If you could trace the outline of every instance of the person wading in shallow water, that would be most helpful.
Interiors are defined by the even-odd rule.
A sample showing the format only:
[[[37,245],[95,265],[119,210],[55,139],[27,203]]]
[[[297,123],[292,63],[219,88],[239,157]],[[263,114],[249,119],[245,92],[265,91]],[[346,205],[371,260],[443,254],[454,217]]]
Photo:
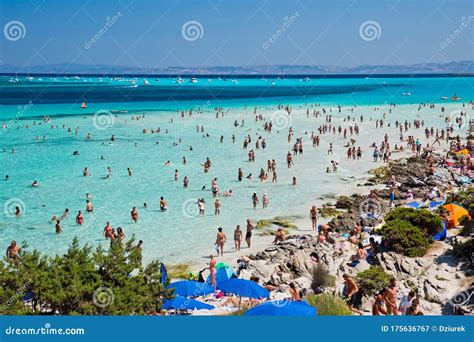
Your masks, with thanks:
[[[216,244],[218,248],[218,250],[221,256],[223,256],[224,252],[224,245],[226,241],[226,236],[221,227],[220,228],[219,226],[218,231],[216,238]]]
[[[318,211],[316,206],[314,204],[310,210],[310,215],[309,215],[311,220],[312,228],[313,231],[316,231],[317,227],[317,221]]]

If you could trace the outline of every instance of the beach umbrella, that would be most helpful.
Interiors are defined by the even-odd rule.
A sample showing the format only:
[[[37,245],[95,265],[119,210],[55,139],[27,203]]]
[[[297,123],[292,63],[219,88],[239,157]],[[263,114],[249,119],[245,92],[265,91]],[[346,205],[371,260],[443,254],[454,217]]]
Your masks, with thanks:
[[[224,281],[217,283],[217,288],[226,293],[231,293],[241,297],[256,298],[256,299],[267,298],[269,297],[269,292],[264,288],[255,282],[253,281],[242,279],[231,279]]]
[[[216,273],[216,282],[219,282],[227,280],[234,278],[237,278],[237,275],[233,268],[224,263],[220,263],[220,264],[224,264],[227,266],[222,265],[219,269],[216,264],[216,268],[217,270]],[[211,282],[210,274],[207,278],[206,282],[210,284]]]
[[[160,280],[161,284],[163,284],[164,285],[168,277],[166,267],[163,262],[162,264],[161,262],[160,269],[160,273],[161,275]]]
[[[167,287],[170,289],[174,288],[174,293],[181,296],[190,297],[195,297],[210,294],[215,292],[215,288],[206,283],[189,280],[182,280],[184,281],[179,281],[172,283]]]
[[[217,270],[223,268],[233,268],[227,263],[223,262],[219,262],[215,267]]]
[[[215,307],[206,303],[201,302],[194,299],[187,298],[180,296],[176,296],[175,298],[170,300],[166,300],[163,306],[163,308],[167,310],[172,309],[179,309],[200,310],[204,309],[207,310],[211,310],[215,308]]]
[[[246,311],[245,315],[248,316],[315,316],[317,311],[316,308],[309,305],[303,301],[292,301],[287,300],[283,301],[271,301],[260,304]]]
[[[457,227],[459,224],[459,220],[464,216],[466,216],[470,218],[468,211],[459,205],[452,203],[444,205],[443,204],[443,208],[445,208],[449,213],[449,228]]]

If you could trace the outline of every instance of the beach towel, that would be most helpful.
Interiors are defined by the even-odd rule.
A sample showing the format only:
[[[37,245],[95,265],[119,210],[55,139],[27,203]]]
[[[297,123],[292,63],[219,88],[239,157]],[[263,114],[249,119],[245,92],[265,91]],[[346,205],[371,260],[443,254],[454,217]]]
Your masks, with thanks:
[[[420,208],[421,206],[421,204],[415,201],[414,202],[410,202],[405,205],[406,206],[412,208]]]

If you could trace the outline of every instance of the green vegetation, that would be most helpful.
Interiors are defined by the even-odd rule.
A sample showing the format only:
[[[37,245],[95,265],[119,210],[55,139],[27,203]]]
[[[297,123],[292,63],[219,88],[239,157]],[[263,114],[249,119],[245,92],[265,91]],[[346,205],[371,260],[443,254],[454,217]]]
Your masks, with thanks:
[[[424,232],[409,222],[404,220],[396,219],[388,222],[382,227],[380,233],[384,236],[386,247],[391,249],[398,253],[411,257],[420,257],[425,255],[431,244],[431,239],[428,238]]]
[[[293,222],[284,218],[280,217],[276,217],[268,220],[259,220],[256,225],[256,228],[259,229],[267,228],[272,226],[276,226],[284,228],[292,229],[296,229],[297,227]]]
[[[339,213],[339,211],[329,204],[324,204],[320,210],[319,209],[319,214],[324,218],[333,217],[338,215]]]
[[[168,277],[171,279],[193,279],[194,277],[190,269],[189,265],[185,264],[177,264],[175,265],[167,265]]]
[[[297,227],[293,222],[282,217],[277,217],[267,220],[259,220],[256,225],[256,229],[260,231],[257,233],[261,236],[269,236],[276,235],[276,230],[271,228],[275,226],[283,228],[285,235],[289,235],[291,233],[291,229],[296,229]]]
[[[269,220],[259,220],[256,225],[256,229],[262,229],[267,228],[272,226],[272,225]]]
[[[430,236],[434,235],[437,232],[442,230],[442,221],[440,217],[436,215],[425,209],[402,208],[396,208],[386,215],[385,221],[388,222],[395,220],[404,220],[410,222],[414,226],[420,229]]]
[[[386,166],[382,166],[378,167],[369,171],[369,173],[373,175],[374,176],[370,178],[369,181],[376,183],[383,183],[388,178],[389,174],[389,168]]]
[[[442,229],[442,221],[439,216],[425,209],[401,208],[396,208],[386,215],[385,220],[386,224],[382,227],[380,232],[385,238],[387,248],[390,248],[397,252],[410,257],[420,257],[425,255],[432,243],[431,236]]]
[[[391,276],[384,271],[380,266],[372,267],[364,271],[357,274],[357,282],[360,289],[364,294],[368,296],[372,296],[382,289],[388,287]]]
[[[456,257],[456,258],[463,259],[470,262],[471,261],[472,253],[472,239],[467,239],[463,242],[457,242],[453,245],[452,254],[452,255]]]
[[[328,270],[323,266],[322,265],[318,265],[314,267],[313,266],[312,275],[312,280],[311,287],[316,294],[321,288],[327,287],[331,287],[335,286],[335,282],[336,278],[334,276],[330,275]]]
[[[306,296],[305,299],[309,304],[317,309],[317,315],[322,316],[348,316],[352,315],[352,311],[348,307],[346,303],[340,298],[330,294],[326,293],[320,293],[322,294],[312,295]]]
[[[141,250],[135,246],[134,237],[124,244],[114,243],[107,253],[100,246],[93,252],[91,247],[87,245],[80,247],[77,238],[73,240],[65,254],[61,256],[49,257],[40,254],[37,250],[29,251],[27,244],[23,243],[18,259],[8,262],[0,261],[0,304],[0,314],[15,315],[31,314],[36,315],[139,315],[159,311],[164,300],[172,297],[172,291],[166,290],[160,282],[160,262],[154,261],[144,267],[141,262]],[[25,303],[22,299],[29,299]]]
[[[282,217],[278,217],[278,216],[273,219],[269,220],[270,223],[276,226],[284,228],[292,229],[296,229],[297,227],[293,222]]]

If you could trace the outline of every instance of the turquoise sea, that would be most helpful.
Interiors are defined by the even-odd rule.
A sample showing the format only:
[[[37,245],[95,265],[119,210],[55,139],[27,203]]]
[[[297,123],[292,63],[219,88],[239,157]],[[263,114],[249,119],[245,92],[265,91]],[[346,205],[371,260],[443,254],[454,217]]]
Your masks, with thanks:
[[[368,168],[374,167],[367,151],[360,162],[345,162],[344,138],[325,136],[319,149],[312,149],[305,135],[324,123],[324,118],[306,118],[306,109],[332,108],[334,123],[348,126],[343,120],[357,104],[353,114],[366,116],[359,139],[363,150],[369,151],[368,142],[381,141],[383,133],[368,118],[379,119],[389,112],[389,104],[398,104],[386,120],[422,118],[429,125],[441,128],[446,125],[437,112],[425,107],[418,111],[419,103],[436,103],[437,109],[444,105],[453,116],[463,109],[472,114],[472,106],[466,104],[474,99],[474,78],[465,76],[385,77],[270,77],[218,78],[214,76],[198,76],[195,83],[185,76],[182,83],[175,78],[156,77],[32,76],[1,76],[0,79],[0,171],[0,249],[5,249],[11,240],[28,241],[30,246],[51,254],[64,251],[74,235],[84,243],[109,245],[101,233],[107,220],[123,228],[128,238],[133,234],[144,241],[144,259],[158,258],[170,262],[191,262],[213,253],[216,228],[222,226],[230,239],[226,248],[231,249],[232,231],[238,223],[245,229],[245,220],[287,216],[304,219],[312,203],[323,204],[322,198],[346,191],[352,191]],[[294,128],[296,137],[305,137],[305,155],[297,158],[295,167],[287,171],[285,164],[286,153],[291,147],[286,140],[289,126]],[[256,162],[250,164],[241,143],[246,135],[252,136],[251,148],[259,135],[266,139],[268,148],[256,150]],[[268,159],[276,159],[278,166],[278,185],[259,181],[257,175]],[[211,180],[217,176],[220,191],[233,189],[233,197],[221,197],[222,211],[220,216],[214,216],[214,200],[210,191]],[[82,227],[75,224],[77,210],[85,211],[85,193],[91,193],[95,214],[85,214],[85,223]],[[253,210],[250,198],[253,192],[266,193],[270,199],[269,208]],[[268,120],[276,118],[274,133],[263,132],[263,122],[255,122],[254,108]],[[56,235],[50,217],[60,214],[69,207],[69,216],[61,222],[63,233]],[[340,161],[340,171],[337,175],[324,173],[332,157]],[[197,198],[206,199],[206,216],[197,217]],[[240,166],[246,174],[253,173],[253,180],[237,181],[237,171]],[[294,110],[290,118],[276,108],[278,104],[289,104]],[[130,209],[137,206],[141,218],[136,224],[130,221]],[[201,165],[208,156],[214,162],[209,173],[204,173]],[[162,213],[158,206],[160,195],[168,199],[168,210]],[[335,146],[335,156],[327,156],[327,146],[332,141]],[[398,132],[394,127],[386,130],[392,139],[398,139]],[[15,206],[20,206],[22,214],[18,219],[11,214]],[[190,179],[189,188],[183,189],[182,180],[185,175]],[[216,119],[215,110],[222,106],[223,118]],[[180,116],[179,111],[193,109],[193,115]],[[92,176],[82,177],[83,168],[87,166]],[[296,188],[290,185],[293,175],[299,179]],[[39,188],[30,187],[34,179],[41,183]],[[111,178],[106,178],[108,165],[112,170]],[[196,126],[204,126],[204,133],[197,132]],[[50,122],[43,122],[44,114],[51,118]],[[132,120],[132,116],[144,116],[139,120]],[[179,181],[173,180],[177,168]],[[127,168],[131,169],[133,176],[128,176]],[[336,105],[344,105],[340,113]],[[159,128],[161,133],[149,133]],[[88,108],[80,108],[83,101]],[[456,94],[458,101],[450,99]],[[183,166],[182,157],[188,160]]]

